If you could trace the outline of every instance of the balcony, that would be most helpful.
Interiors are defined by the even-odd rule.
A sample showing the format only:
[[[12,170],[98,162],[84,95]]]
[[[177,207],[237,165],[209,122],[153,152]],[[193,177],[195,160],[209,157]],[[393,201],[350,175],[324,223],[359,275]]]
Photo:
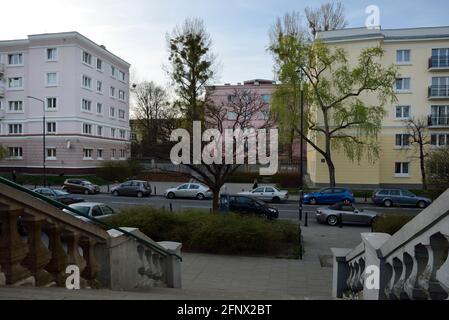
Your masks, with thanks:
[[[5,96],[5,90],[6,86],[5,81],[0,78],[0,99],[4,98]]]
[[[433,57],[429,58],[429,70],[449,70],[449,56],[440,56],[436,57]]]
[[[434,99],[449,99],[449,85],[433,85],[428,88],[428,98],[433,100]]]
[[[428,119],[428,126],[431,127],[449,127],[449,115],[442,115],[444,116],[438,115],[440,116],[429,116]]]

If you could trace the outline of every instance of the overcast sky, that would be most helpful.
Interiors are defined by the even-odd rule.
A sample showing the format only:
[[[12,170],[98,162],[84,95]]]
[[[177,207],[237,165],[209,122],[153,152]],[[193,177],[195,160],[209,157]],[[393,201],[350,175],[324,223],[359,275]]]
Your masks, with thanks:
[[[140,79],[153,80],[165,85],[168,80],[161,67],[167,60],[165,33],[188,17],[200,17],[204,20],[214,42],[214,51],[218,56],[221,65],[220,76],[216,83],[230,82],[234,83],[256,78],[273,78],[271,56],[266,51],[268,40],[268,30],[277,17],[294,10],[301,12],[308,6],[315,6],[328,1],[298,0],[97,0],[33,0],[11,1],[0,0],[1,21],[0,40],[23,38],[30,34],[70,31],[77,31],[99,44],[103,44],[112,52],[118,55],[132,64],[132,69]],[[359,27],[364,25],[366,19],[365,8],[373,3],[381,8],[381,24],[383,28],[395,28],[448,25],[449,1],[445,0],[342,0],[346,8],[346,16],[350,27]]]

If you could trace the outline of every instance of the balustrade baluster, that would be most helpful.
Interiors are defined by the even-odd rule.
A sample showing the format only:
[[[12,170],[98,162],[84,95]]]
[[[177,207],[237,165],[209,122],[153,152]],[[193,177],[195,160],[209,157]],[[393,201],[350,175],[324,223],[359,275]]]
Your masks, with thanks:
[[[87,280],[89,285],[96,288],[99,286],[97,280],[96,282],[96,277],[99,271],[100,271],[100,267],[96,260],[94,252],[96,241],[92,239],[88,238],[82,238],[80,242],[80,246],[82,247],[83,251],[83,256],[86,261],[86,266],[81,274],[83,278]]]
[[[80,240],[81,236],[79,233],[68,231],[63,234],[63,238],[66,243],[67,247],[67,261],[68,265],[76,265],[79,269],[81,275],[85,268],[87,264],[85,260],[79,251],[80,245]],[[80,283],[82,288],[86,286],[86,280],[81,277]]]
[[[62,244],[61,237],[63,229],[60,225],[52,224],[44,227],[49,239],[49,249],[51,253],[51,259],[49,263],[45,268],[48,272],[52,274],[58,286],[64,287],[66,279],[68,275],[65,273],[68,262],[68,258]]]

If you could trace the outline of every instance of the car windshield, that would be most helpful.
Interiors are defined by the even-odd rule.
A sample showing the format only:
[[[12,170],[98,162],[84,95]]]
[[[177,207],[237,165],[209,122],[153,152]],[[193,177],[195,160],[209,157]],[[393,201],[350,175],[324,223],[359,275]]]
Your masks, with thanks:
[[[53,190],[54,192],[57,196],[68,195],[68,193],[60,190]]]
[[[72,208],[78,211],[79,211],[85,215],[88,215],[89,213],[90,208],[86,206],[73,206]]]

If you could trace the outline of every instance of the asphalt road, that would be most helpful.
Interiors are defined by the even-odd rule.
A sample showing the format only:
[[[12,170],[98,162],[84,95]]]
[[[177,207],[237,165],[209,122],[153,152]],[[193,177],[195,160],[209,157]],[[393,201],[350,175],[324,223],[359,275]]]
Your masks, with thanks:
[[[143,205],[148,205],[159,208],[164,207],[168,209],[172,205],[173,210],[183,210],[196,209],[211,210],[212,204],[212,200],[204,200],[204,201],[185,199],[178,199],[170,200],[160,196],[152,196],[148,198],[122,197],[115,197],[109,194],[99,194],[95,195],[81,195],[80,197],[90,202],[98,202],[107,204],[115,209],[120,210],[130,206]],[[413,215],[414,216],[419,214],[422,210],[417,208],[399,207],[388,208],[380,207],[367,203],[356,204],[357,208],[375,211],[382,214],[389,214],[396,213]],[[280,214],[280,219],[298,220],[298,215],[299,207],[298,203],[290,202],[279,204],[269,204],[269,205],[278,209]],[[304,212],[314,213],[319,206],[304,205]]]

